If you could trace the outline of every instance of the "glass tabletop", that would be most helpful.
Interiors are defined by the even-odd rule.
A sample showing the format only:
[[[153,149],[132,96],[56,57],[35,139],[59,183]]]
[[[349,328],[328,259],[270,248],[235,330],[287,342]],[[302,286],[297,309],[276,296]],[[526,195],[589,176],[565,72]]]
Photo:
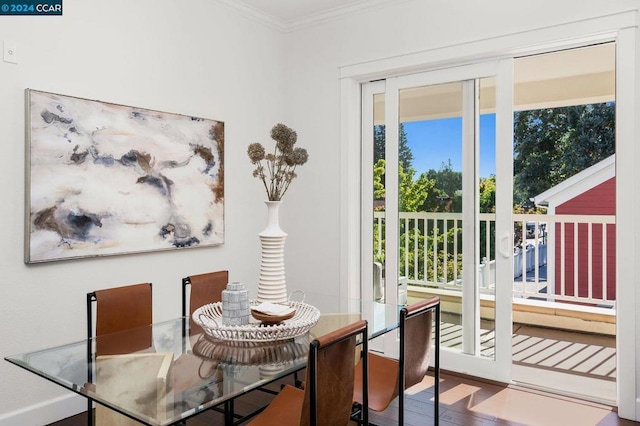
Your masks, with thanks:
[[[88,397],[127,416],[149,425],[169,425],[286,376],[305,367],[310,342],[317,337],[361,319],[367,319],[370,339],[397,328],[400,306],[307,293],[304,301],[318,308],[321,314],[317,324],[306,333],[293,339],[265,342],[248,342],[222,341],[210,337],[186,318],[178,318],[145,327],[7,357],[6,360],[78,394]],[[96,417],[104,408],[96,406]]]

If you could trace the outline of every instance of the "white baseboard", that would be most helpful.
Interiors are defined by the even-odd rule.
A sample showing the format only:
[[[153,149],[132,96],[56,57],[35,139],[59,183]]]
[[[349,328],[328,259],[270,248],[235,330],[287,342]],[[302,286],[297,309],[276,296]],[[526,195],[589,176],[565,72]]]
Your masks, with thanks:
[[[0,426],[43,426],[77,414],[87,410],[87,399],[75,394],[70,394],[29,406],[18,410],[0,415]]]

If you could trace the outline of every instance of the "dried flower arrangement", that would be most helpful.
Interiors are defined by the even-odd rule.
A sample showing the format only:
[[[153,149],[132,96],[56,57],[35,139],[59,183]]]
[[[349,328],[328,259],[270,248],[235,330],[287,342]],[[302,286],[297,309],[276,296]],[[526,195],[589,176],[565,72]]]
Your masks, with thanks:
[[[279,123],[272,128],[270,133],[271,137],[276,143],[273,153],[266,153],[264,146],[259,143],[251,143],[248,147],[247,152],[252,164],[256,165],[253,176],[261,179],[263,183],[270,201],[280,201],[289,187],[292,180],[297,176],[295,172],[296,167],[303,165],[307,162],[309,156],[305,148],[293,147],[297,141],[297,133],[292,129],[283,124]]]

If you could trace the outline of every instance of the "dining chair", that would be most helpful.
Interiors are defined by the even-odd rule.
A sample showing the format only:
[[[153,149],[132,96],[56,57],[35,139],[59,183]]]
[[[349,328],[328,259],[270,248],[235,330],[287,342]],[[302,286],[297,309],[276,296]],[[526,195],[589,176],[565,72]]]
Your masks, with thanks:
[[[97,290],[86,295],[87,319],[87,359],[95,362],[92,352],[92,341],[94,337],[98,337],[95,343],[95,356],[123,354],[149,350],[153,347],[152,332],[150,325],[152,324],[152,283],[141,283],[126,286]],[[92,400],[88,398],[88,424],[93,426],[94,420],[92,406]],[[127,333],[126,339],[121,336],[111,334],[130,329],[135,329],[133,333]],[[92,371],[89,368],[89,383],[93,382]],[[94,329],[94,314],[93,305],[95,301],[95,332]]]
[[[404,425],[404,391],[422,381],[428,372],[432,347],[434,354],[434,425],[439,423],[439,353],[440,331],[440,297],[434,297],[401,308],[399,326],[400,334],[399,359],[397,360],[378,355],[374,353],[369,354],[368,407],[374,411],[384,411],[396,397],[398,397],[399,413],[399,425]],[[354,399],[356,408],[352,418],[360,423],[357,416],[367,412],[362,406],[364,392],[367,388],[359,370],[356,366],[355,373]],[[431,342],[435,328],[435,342]]]
[[[280,392],[262,412],[248,424],[254,426],[278,425],[282,426],[297,425],[347,425],[350,417],[354,384],[356,347],[359,335],[362,346],[361,379],[365,386],[362,394],[363,406],[367,408],[367,356],[368,352],[367,339],[367,321],[361,320],[314,339],[310,344],[304,389],[285,385]],[[366,409],[364,411],[364,422],[368,420]]]
[[[183,330],[183,337],[186,337],[186,317],[189,316],[189,336],[199,335],[204,331],[192,319],[193,312],[201,306],[211,303],[222,302],[222,291],[226,289],[229,279],[228,269],[219,271],[190,275],[182,279],[182,304]],[[196,375],[190,374],[180,374],[181,371],[200,367],[203,361],[188,351],[185,345],[183,353],[174,363],[174,371],[179,372],[173,376],[179,378],[183,376],[201,378],[209,387],[222,386],[221,371],[214,369],[211,376],[200,377],[200,372]],[[224,402],[224,409],[217,406],[212,407],[213,410],[224,413],[226,417],[234,418],[234,405],[232,401]],[[174,392],[180,392],[186,391],[197,383],[178,383],[174,384]],[[187,346],[187,338],[182,340]]]
[[[222,291],[226,289],[229,279],[228,269],[212,272],[188,276],[182,279],[182,315],[185,319],[183,325],[186,326],[186,316],[189,315],[189,336],[199,335],[204,331],[193,320],[191,316],[195,310],[202,306],[210,303],[221,302],[222,298]],[[200,377],[187,374],[180,374],[181,370],[193,368],[194,364],[199,367],[202,362],[198,357],[188,352],[186,346],[182,354],[174,364],[174,372],[179,372],[173,376],[177,378],[184,376]],[[234,401],[230,400],[224,403],[222,408],[218,406],[211,407],[214,410],[223,413],[228,422],[232,422],[243,417],[235,412]],[[215,370],[210,377],[205,376],[204,380],[210,387],[222,385],[221,370]],[[174,383],[174,391],[181,391],[189,388],[195,383]],[[257,390],[271,394],[278,393],[266,387],[258,387]],[[294,381],[297,381],[297,372],[294,372]],[[187,345],[187,338],[182,340]],[[183,326],[183,337],[186,333]]]

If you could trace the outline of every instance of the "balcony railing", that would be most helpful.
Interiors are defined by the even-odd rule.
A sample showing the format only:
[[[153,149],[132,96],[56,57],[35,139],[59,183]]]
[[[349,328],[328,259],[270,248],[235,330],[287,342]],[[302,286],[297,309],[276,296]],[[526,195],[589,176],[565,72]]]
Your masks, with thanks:
[[[593,215],[537,215],[513,214],[513,238],[514,242],[513,265],[513,293],[516,298],[583,304],[602,307],[615,307],[615,216]],[[406,277],[409,285],[454,290],[460,290],[462,281],[462,213],[401,212],[399,216],[400,230],[400,252],[399,267],[400,275]],[[479,215],[480,239],[479,286],[482,293],[492,295],[495,289],[495,214],[484,213]],[[375,212],[374,217],[377,241],[375,254],[378,259],[383,258],[384,212]]]

